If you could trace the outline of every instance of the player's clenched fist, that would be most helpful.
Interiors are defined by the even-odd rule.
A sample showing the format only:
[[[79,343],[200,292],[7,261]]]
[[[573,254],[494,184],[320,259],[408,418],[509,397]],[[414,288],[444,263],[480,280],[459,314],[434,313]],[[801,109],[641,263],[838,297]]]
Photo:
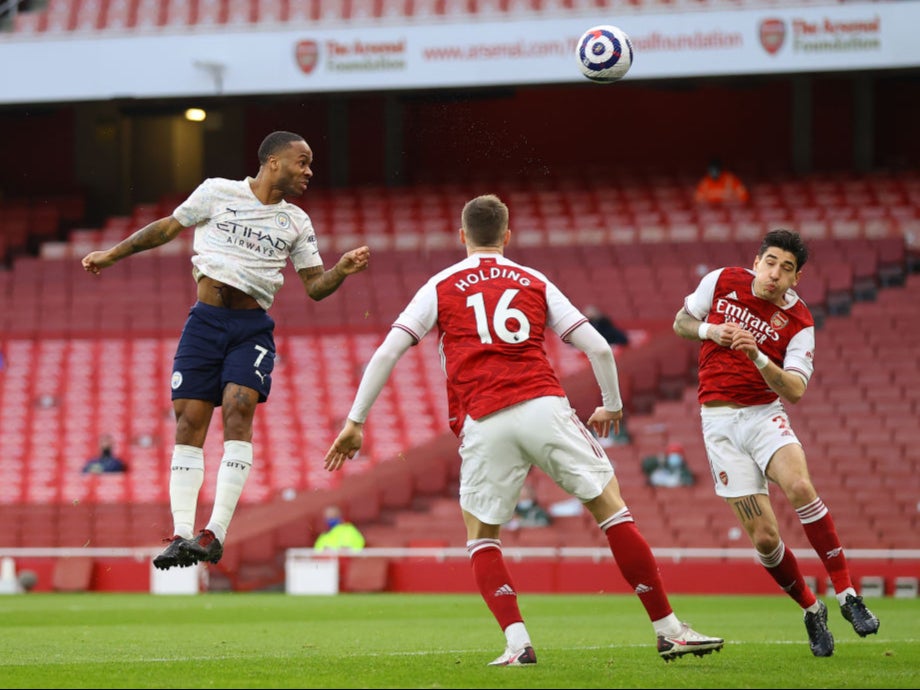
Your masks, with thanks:
[[[102,269],[110,266],[116,262],[108,257],[108,252],[104,251],[94,251],[82,258],[82,265],[85,271],[92,273],[95,275],[99,275]]]

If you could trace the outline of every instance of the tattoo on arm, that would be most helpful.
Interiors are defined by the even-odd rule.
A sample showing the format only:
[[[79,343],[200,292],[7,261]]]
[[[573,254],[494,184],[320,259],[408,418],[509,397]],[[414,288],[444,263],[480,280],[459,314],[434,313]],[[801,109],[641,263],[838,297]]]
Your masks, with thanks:
[[[801,397],[804,391],[797,388],[797,380],[790,378],[797,375],[793,373],[789,373],[778,367],[774,367],[775,370],[768,373],[764,372],[764,379],[770,389],[785,400],[790,400],[794,401]]]
[[[170,232],[169,222],[161,219],[151,223],[137,231],[125,240],[128,245],[129,253],[133,254],[157,247],[167,243],[175,237],[175,233]]]
[[[326,270],[318,269],[312,270],[308,273],[308,277],[316,276],[308,288],[308,292],[313,299],[320,300],[334,293],[344,281],[346,276],[338,272],[334,266],[332,269]]]

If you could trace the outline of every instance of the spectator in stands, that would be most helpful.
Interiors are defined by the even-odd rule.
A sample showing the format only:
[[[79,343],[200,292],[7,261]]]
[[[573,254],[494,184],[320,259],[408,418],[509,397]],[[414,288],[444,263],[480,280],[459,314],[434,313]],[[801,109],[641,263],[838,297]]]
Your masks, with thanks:
[[[507,529],[515,530],[524,527],[544,527],[552,525],[552,519],[548,512],[538,503],[536,488],[531,482],[525,481],[521,489],[519,498],[515,506],[514,515],[510,521],[504,525]]]
[[[221,558],[226,534],[253,462],[253,421],[257,406],[268,399],[275,360],[274,321],[267,312],[283,282],[283,270],[290,259],[309,298],[318,302],[334,293],[348,276],[367,269],[371,250],[364,246],[345,252],[331,269],[325,271],[310,216],[285,198],[303,196],[312,177],[313,151],[299,134],[278,130],[265,137],[258,150],[259,169],[256,177],[239,180],[208,178],[171,215],[152,222],[109,249],[91,252],[81,260],[85,270],[95,275],[123,258],[166,244],[186,228],[195,227],[193,275],[197,283],[197,301],[190,311],[175,354],[171,386],[176,428],[169,489],[174,531],[165,550],[152,560],[156,568],[186,567],[202,561],[217,563]],[[205,440],[215,407],[222,407],[224,441],[211,516],[204,529],[194,536],[197,501],[203,480]]]
[[[686,462],[684,447],[676,442],[667,445],[664,452],[645,457],[642,462],[642,470],[645,475],[649,485],[659,487],[670,487],[689,486],[694,484],[696,479]]]
[[[626,332],[615,325],[611,318],[594,305],[587,305],[584,309],[584,314],[589,321],[610,344],[625,346],[629,344],[629,338]]]
[[[722,497],[739,519],[767,573],[804,610],[804,621],[813,655],[827,658],[834,653],[834,639],[827,626],[827,607],[809,587],[792,551],[783,541],[770,499],[768,481],[777,484],[796,512],[807,537],[832,582],[843,616],[861,637],[878,632],[879,620],[868,610],[853,584],[845,553],[832,516],[811,482],[803,448],[793,429],[783,401],[794,405],[802,399],[814,369],[815,332],[813,315],[792,288],[799,283],[809,250],[797,233],[779,228],[765,234],[751,268],[721,267],[705,275],[677,313],[672,327],[679,337],[701,341],[698,376],[703,438],[717,495]]]
[[[333,505],[327,507],[324,513],[324,517],[327,530],[318,536],[313,549],[318,552],[330,550],[342,550],[361,551],[365,546],[365,538],[358,528],[352,523],[344,520],[341,509],[337,506]]]
[[[738,176],[724,168],[721,159],[714,158],[709,161],[706,175],[698,182],[695,192],[695,200],[698,204],[719,205],[746,205],[750,199],[749,191]]]
[[[677,618],[670,605],[654,556],[621,496],[611,462],[574,412],[545,351],[545,336],[550,330],[586,354],[601,390],[602,404],[591,413],[587,424],[604,437],[623,417],[614,350],[567,297],[542,275],[503,256],[510,237],[508,207],[492,194],[472,198],[463,208],[458,240],[466,246],[466,258],[440,271],[417,291],[368,362],[344,426],[325,456],[325,469],[337,471],[362,447],[364,421],[403,354],[436,328],[442,364],[446,373],[449,422],[454,433],[462,437],[459,500],[467,532],[467,547],[477,588],[505,636],[506,650],[490,665],[517,666],[536,663],[536,654],[519,608],[517,592],[502,553],[501,526],[510,520],[531,467],[537,466],[569,494],[581,499],[605,534],[620,571],[642,602],[656,634],[658,653],[665,661],[689,653],[703,654],[723,648],[724,640],[701,635]]]
[[[108,434],[101,435],[99,443],[100,447],[99,455],[87,461],[82,470],[83,473],[101,474],[102,473],[119,473],[127,471],[127,467],[124,461],[115,455],[113,449],[114,441],[112,436]]]

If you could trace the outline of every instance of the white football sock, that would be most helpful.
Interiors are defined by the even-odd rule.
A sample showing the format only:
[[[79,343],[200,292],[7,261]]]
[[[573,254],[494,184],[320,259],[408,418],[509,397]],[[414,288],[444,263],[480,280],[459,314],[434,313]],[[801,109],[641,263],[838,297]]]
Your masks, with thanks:
[[[227,531],[250,470],[253,458],[253,444],[247,441],[224,441],[224,453],[218,473],[213,510],[207,527],[222,544],[225,540]]]
[[[840,592],[835,594],[838,602],[842,607],[846,602],[846,596],[851,595],[856,596],[856,591],[854,587],[850,587]]]
[[[673,612],[664,618],[652,622],[656,635],[665,635],[669,636],[679,634],[682,628],[682,623]]]
[[[204,456],[203,449],[197,447],[177,444],[174,448],[172,458],[169,488],[170,502],[174,525],[174,534],[190,540],[193,536],[198,496],[204,478]]]
[[[516,651],[522,649],[527,646],[531,646],[530,638],[523,622],[518,622],[510,625],[504,630],[508,647]]]

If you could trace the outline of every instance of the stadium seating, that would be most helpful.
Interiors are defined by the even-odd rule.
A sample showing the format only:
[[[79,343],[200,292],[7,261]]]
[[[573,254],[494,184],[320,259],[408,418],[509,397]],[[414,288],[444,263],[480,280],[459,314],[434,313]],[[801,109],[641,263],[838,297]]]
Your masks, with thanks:
[[[16,198],[0,199],[0,267],[9,266],[15,256],[34,254],[38,251],[42,243],[61,240],[61,234],[81,221],[85,212],[85,199],[80,193],[68,194],[44,196],[39,200],[27,198]]]
[[[22,34],[45,33],[144,32],[193,28],[200,31],[256,25],[263,27],[352,23],[429,22],[507,21],[547,16],[582,16],[586,12],[626,13],[685,10],[697,11],[744,7],[774,7],[773,0],[601,0],[302,0],[200,0],[196,2],[149,0],[48,0],[42,9],[18,12],[13,29]],[[797,0],[797,4],[823,4],[824,0]]]
[[[6,369],[0,377],[0,464],[7,478],[0,488],[0,517],[12,526],[2,537],[5,546],[150,545],[170,530],[167,467],[174,429],[167,385],[176,339],[194,295],[187,238],[114,267],[98,278],[84,274],[78,260],[89,250],[120,239],[145,219],[176,203],[172,200],[137,207],[128,217],[109,219],[102,228],[73,230],[66,242],[45,243],[39,256],[16,254],[8,271],[0,271],[0,316]],[[291,517],[301,498],[336,497],[362,522],[373,545],[442,544],[462,546],[466,539],[453,494],[459,468],[455,438],[446,430],[443,380],[433,339],[427,339],[402,362],[369,421],[363,457],[344,473],[325,473],[320,460],[341,424],[363,364],[409,296],[435,270],[457,259],[459,250],[422,239],[427,223],[453,228],[454,190],[435,185],[419,190],[341,190],[310,212],[330,224],[353,223],[355,236],[374,245],[382,235],[391,238],[373,251],[379,268],[326,304],[305,301],[295,277],[283,289],[272,312],[279,323],[277,377],[269,405],[271,417],[289,420],[284,426],[256,420],[260,458],[241,501],[239,525],[263,505],[284,514],[256,524],[273,535],[250,548],[244,527],[236,528],[221,571],[239,588],[275,577],[283,548],[311,544],[319,520],[316,505]],[[541,241],[509,249],[509,256],[540,267],[569,291],[576,304],[607,303],[614,287],[613,315],[638,335],[634,346],[617,351],[632,443],[608,450],[629,503],[652,545],[741,546],[733,520],[709,487],[695,404],[695,343],[676,340],[669,331],[673,315],[702,273],[719,264],[749,263],[765,222],[748,213],[692,211],[681,199],[679,184],[666,190],[574,187],[551,191],[525,185],[515,191],[529,221],[542,228]],[[804,199],[798,218],[814,233],[812,258],[800,291],[820,318],[817,372],[806,403],[791,410],[820,490],[830,506],[847,506],[839,528],[849,547],[916,548],[917,500],[907,492],[916,466],[919,373],[892,367],[909,359],[918,326],[911,312],[920,289],[912,262],[917,250],[899,233],[920,227],[917,183],[910,179],[872,178],[842,196],[867,202],[843,214],[828,213],[850,181],[805,181],[769,196],[756,214]],[[699,484],[683,490],[650,490],[639,470],[642,457],[674,439],[687,447]],[[566,518],[550,532],[507,536],[509,546],[537,543],[604,546],[604,538],[587,520]],[[124,476],[84,477],[78,472],[102,433],[114,431],[131,467]],[[656,242],[621,243],[637,226],[598,227],[611,197],[631,219],[650,219],[680,229],[644,234]],[[591,378],[583,357],[572,347],[550,337],[547,350],[567,382]],[[411,208],[419,239],[398,250],[388,222],[400,208]],[[785,538],[794,548],[807,548],[793,511],[777,507]],[[205,452],[208,459],[221,456],[220,419],[216,417]],[[591,244],[558,240],[588,224],[595,230],[579,235]],[[724,233],[716,243],[699,243],[713,227]],[[208,474],[201,496],[213,501],[213,475]],[[374,212],[346,214],[338,207],[359,209],[369,200]],[[430,443],[423,459],[413,450]]]
[[[846,548],[916,548],[920,515],[910,479],[919,469],[913,448],[920,440],[915,421],[919,403],[915,377],[901,383],[897,362],[907,360],[911,346],[897,338],[884,338],[869,348],[865,357],[851,346],[868,332],[866,325],[899,303],[905,309],[911,296],[920,295],[920,275],[909,275],[904,289],[881,289],[878,302],[854,302],[850,317],[830,318],[818,335],[818,372],[809,391],[808,404],[796,406],[791,412],[797,433],[808,453],[813,478],[821,496],[832,509]],[[630,416],[630,444],[608,449],[624,494],[644,534],[653,546],[720,547],[748,547],[747,539],[738,530],[732,513],[713,494],[700,433],[695,390],[691,385],[678,400],[658,400],[649,412]],[[646,487],[640,459],[672,442],[682,443],[699,482],[691,487],[672,489]],[[590,520],[564,518],[556,526],[527,533],[523,530],[502,536],[507,545],[605,545]],[[389,530],[383,523],[374,527],[374,544],[404,545],[406,535],[420,533],[453,544],[460,521],[455,516],[443,524],[430,513],[398,519]],[[774,503],[784,538],[793,549],[811,550],[792,507],[780,499]],[[539,501],[546,507],[567,496],[539,472],[534,477]],[[865,361],[873,361],[874,375],[866,375]],[[456,508],[455,497],[441,500]],[[877,413],[889,409],[895,416]]]

